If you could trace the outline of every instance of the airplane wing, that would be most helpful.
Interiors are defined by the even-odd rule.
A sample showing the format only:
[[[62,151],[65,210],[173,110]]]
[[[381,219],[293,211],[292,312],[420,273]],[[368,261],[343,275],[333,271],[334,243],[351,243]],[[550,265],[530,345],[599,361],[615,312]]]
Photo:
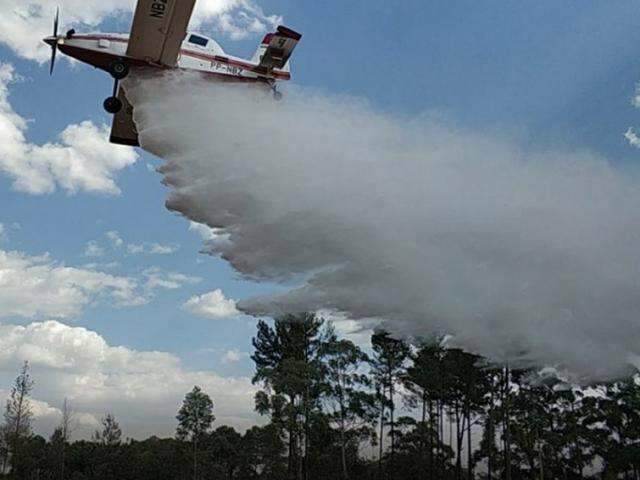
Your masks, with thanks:
[[[175,66],[178,58],[182,42],[186,35],[187,28],[196,0],[138,0],[130,35],[127,51],[127,55],[134,58],[171,67]]]
[[[113,116],[112,127],[110,137],[110,142],[116,144],[134,146],[139,146],[138,135],[135,124],[133,120],[133,108],[126,97],[124,91],[121,86],[118,91],[117,98],[121,100],[123,104],[122,108],[118,113]]]
[[[269,71],[273,69],[281,69],[285,66],[302,35],[284,26],[278,26],[277,31],[266,35],[263,41],[263,46],[266,47],[262,53],[258,67],[258,71]]]

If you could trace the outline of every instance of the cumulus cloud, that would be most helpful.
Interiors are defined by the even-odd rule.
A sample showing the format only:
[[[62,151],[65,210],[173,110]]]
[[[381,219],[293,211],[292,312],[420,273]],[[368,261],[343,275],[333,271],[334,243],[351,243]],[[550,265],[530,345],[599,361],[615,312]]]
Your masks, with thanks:
[[[90,269],[68,267],[52,260],[48,255],[38,256],[30,256],[21,252],[0,250],[0,317],[20,316],[29,318],[40,317],[66,318],[78,315],[87,305],[104,300],[119,306],[136,306],[146,302],[145,298],[139,294],[137,281],[132,278],[112,275]]]
[[[11,0],[0,0],[0,11],[4,12],[0,18],[0,43],[4,43],[19,56],[42,63],[48,61],[50,54],[49,47],[40,40],[44,37],[51,35],[53,18],[60,2],[56,0],[26,0],[18,2]],[[235,39],[243,38],[249,35],[265,31],[280,22],[281,18],[275,15],[266,15],[252,0],[198,0],[190,28],[213,28]],[[105,19],[124,18],[125,27],[121,27],[122,31],[128,31],[131,14],[136,4],[136,0],[65,0],[62,15],[63,30],[72,26],[80,30],[96,29]]]
[[[114,247],[118,248],[122,246],[124,242],[117,231],[109,231],[105,234],[108,239],[109,239],[111,243]]]
[[[229,349],[225,350],[222,356],[222,363],[237,363],[241,361],[246,358],[249,358],[249,354],[245,352],[241,352],[240,350],[236,349]]]
[[[633,171],[616,168],[611,160],[586,151],[523,147],[508,139],[462,130],[425,117],[402,119],[375,111],[360,100],[330,97],[294,89],[277,105],[269,96],[246,86],[223,86],[202,82],[185,74],[146,80],[142,89],[133,76],[127,86],[134,104],[143,147],[167,161],[160,169],[172,191],[166,205],[193,221],[221,229],[229,239],[206,248],[221,256],[246,278],[286,284],[288,291],[238,302],[238,309],[257,315],[295,311],[328,309],[343,312],[353,320],[381,318],[394,333],[412,335],[453,334],[458,344],[496,359],[562,366],[585,378],[607,377],[623,373],[640,346],[640,273],[637,240],[640,236],[640,183]],[[198,311],[208,297],[194,297],[187,305]],[[211,130],[225,143],[211,141]],[[212,295],[215,310],[221,295]]]
[[[31,194],[42,194],[51,193],[60,188],[71,194],[81,191],[106,194],[120,194],[114,179],[117,172],[134,163],[138,154],[130,147],[115,146],[108,142],[109,127],[105,125],[98,126],[89,121],[67,126],[59,136],[59,141],[40,145],[29,143],[25,136],[27,129],[27,121],[15,112],[9,101],[9,85],[18,78],[12,65],[0,62],[0,172],[12,179],[12,185],[15,190]],[[4,14],[0,24],[5,20]]]
[[[255,390],[248,378],[224,378],[211,371],[191,370],[185,368],[179,358],[169,353],[157,351],[140,351],[125,347],[109,345],[98,333],[81,327],[71,327],[55,321],[33,322],[25,326],[5,324],[0,326],[0,374],[3,378],[11,378],[25,359],[31,363],[35,383],[34,396],[43,404],[43,415],[56,418],[60,410],[49,406],[61,404],[66,396],[76,411],[89,416],[83,418],[100,418],[106,410],[113,412],[120,422],[126,436],[171,435],[175,429],[174,418],[184,396],[195,384],[200,386],[214,399],[217,422],[230,424],[240,428],[248,426],[254,419],[252,404]],[[83,433],[87,437],[92,431],[88,427]]]
[[[226,298],[220,289],[215,290],[201,295],[192,296],[183,306],[184,309],[195,315],[212,319],[223,319],[241,314],[237,309],[235,300]]]
[[[99,257],[104,255],[104,249],[95,241],[88,241],[85,247],[84,255],[88,257]]]

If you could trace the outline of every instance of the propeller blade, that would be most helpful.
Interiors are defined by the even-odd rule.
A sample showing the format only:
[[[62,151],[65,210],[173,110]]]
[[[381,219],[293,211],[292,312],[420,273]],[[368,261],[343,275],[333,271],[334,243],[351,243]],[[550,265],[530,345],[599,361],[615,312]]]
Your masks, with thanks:
[[[57,43],[55,43],[52,47],[52,51],[50,63],[50,75],[52,75],[55,63],[56,56],[57,50]]]
[[[58,32],[59,16],[59,7],[57,7],[55,16],[54,21],[53,36],[56,37],[57,37]]]
[[[57,40],[59,21],[59,7],[57,7],[53,25],[53,37],[55,37],[55,41],[51,47],[52,51],[50,63],[50,75],[52,75],[54,68],[56,56],[58,45],[58,38]]]

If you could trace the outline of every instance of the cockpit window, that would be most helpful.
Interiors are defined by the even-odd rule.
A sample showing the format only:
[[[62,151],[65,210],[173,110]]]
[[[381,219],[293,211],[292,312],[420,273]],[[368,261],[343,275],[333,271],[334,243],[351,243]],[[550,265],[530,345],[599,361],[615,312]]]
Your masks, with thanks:
[[[188,42],[191,43],[204,47],[206,47],[208,42],[208,39],[195,35],[190,35]]]

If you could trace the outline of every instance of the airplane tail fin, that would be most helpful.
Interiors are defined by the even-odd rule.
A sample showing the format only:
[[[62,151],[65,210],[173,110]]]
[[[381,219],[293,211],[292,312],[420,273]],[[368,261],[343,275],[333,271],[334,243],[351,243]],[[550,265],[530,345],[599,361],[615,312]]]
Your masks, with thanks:
[[[276,32],[266,34],[258,48],[251,59],[252,62],[258,64],[258,68],[266,72],[270,72],[275,69],[286,72],[290,72],[290,67],[289,60],[291,55],[302,35],[284,26],[278,26]]]

